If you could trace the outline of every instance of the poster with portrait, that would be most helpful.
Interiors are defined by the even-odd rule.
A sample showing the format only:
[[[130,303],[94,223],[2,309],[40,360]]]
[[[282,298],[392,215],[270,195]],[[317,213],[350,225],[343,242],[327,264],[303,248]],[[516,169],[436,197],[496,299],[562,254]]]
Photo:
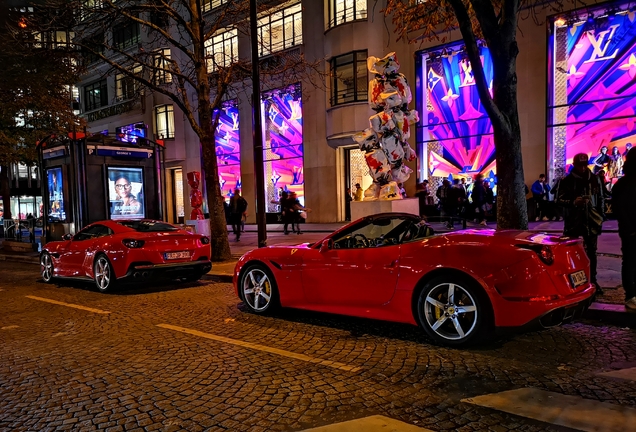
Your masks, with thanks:
[[[49,209],[48,210],[48,222],[62,222],[66,221],[64,194],[64,189],[62,167],[55,167],[47,170],[48,200]]]
[[[139,168],[107,167],[109,210],[109,217],[114,220],[123,219],[141,219],[145,217],[144,198],[143,169]]]

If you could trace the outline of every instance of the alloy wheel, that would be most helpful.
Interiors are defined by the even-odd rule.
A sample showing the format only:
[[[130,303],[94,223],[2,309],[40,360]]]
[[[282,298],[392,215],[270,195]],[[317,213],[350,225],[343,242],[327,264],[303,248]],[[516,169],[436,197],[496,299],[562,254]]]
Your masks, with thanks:
[[[95,264],[95,270],[94,274],[96,283],[98,288],[102,291],[106,291],[109,287],[111,283],[112,274],[110,264],[107,258],[101,255],[97,260]]]
[[[44,282],[48,282],[52,279],[53,275],[53,265],[52,260],[49,254],[45,252],[42,256],[40,260],[41,268],[41,275]]]
[[[478,309],[477,304],[470,292],[459,284],[451,283],[442,283],[434,287],[427,292],[423,308],[424,316],[428,325],[434,333],[445,340],[460,341],[469,337],[475,329],[478,322]]]
[[[245,301],[251,309],[257,312],[262,312],[267,309],[272,301],[272,283],[266,273],[261,268],[253,268],[248,271],[243,278],[243,287],[242,285],[243,296]]]

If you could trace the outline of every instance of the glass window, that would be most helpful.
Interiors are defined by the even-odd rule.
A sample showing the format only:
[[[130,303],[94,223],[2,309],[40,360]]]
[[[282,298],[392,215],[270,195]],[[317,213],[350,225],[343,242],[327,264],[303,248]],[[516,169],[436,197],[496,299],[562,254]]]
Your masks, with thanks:
[[[134,22],[126,22],[128,23],[119,24],[113,28],[113,43],[116,49],[123,50],[137,45],[140,41],[140,31],[138,23]]]
[[[126,74],[116,74],[116,100],[121,101],[133,99],[139,88],[139,82],[132,77]],[[132,73],[136,75],[141,75],[142,71],[142,66],[138,66],[132,69]]]
[[[171,61],[171,53],[169,48],[165,48],[157,51],[154,58],[154,67],[155,84],[164,84],[172,82],[172,75],[170,71]]]
[[[221,110],[215,110],[214,116],[219,115],[219,120],[215,137],[215,147],[217,159],[219,182],[222,194],[226,199],[231,197],[236,188],[241,188],[240,147],[239,124],[239,111],[235,102],[226,102]]]
[[[357,51],[336,57],[332,58],[331,63],[331,106],[358,101],[367,101],[368,89],[368,77],[366,60],[368,51]]]
[[[93,239],[113,234],[113,231],[109,228],[103,225],[93,225],[86,228],[77,233],[73,238],[74,241],[81,241]]]
[[[84,95],[85,111],[91,111],[108,105],[107,82],[105,78],[101,80],[91,84],[84,87]]]
[[[232,29],[221,32],[209,39],[205,42],[207,65],[208,72],[212,72],[216,71],[218,67],[227,67],[238,60],[238,35],[236,29]]]
[[[173,105],[161,105],[156,107],[155,108],[156,130],[156,136],[160,139],[170,139],[174,138],[174,118]]]
[[[29,170],[27,165],[20,163],[19,163],[17,167],[18,171],[18,177],[21,178],[28,178],[28,174]]]
[[[271,91],[263,95],[263,111],[265,119],[264,170],[266,189],[266,204],[268,212],[278,212],[278,207],[274,202],[279,200],[282,191],[295,192],[300,204],[304,206],[304,171],[302,92],[300,83],[292,86]]]
[[[300,2],[296,4],[269,15],[263,17],[258,20],[258,34],[260,42],[259,52],[259,56],[264,56],[295,46],[302,44],[302,8]]]
[[[82,56],[86,65],[97,61],[100,59],[99,54],[104,54],[105,50],[104,39],[104,33],[100,33],[95,35],[84,41],[82,51]]]
[[[367,20],[367,0],[328,0],[329,17],[328,28],[332,27],[356,20]]]
[[[416,225],[413,218],[399,217],[401,218],[382,217],[384,218],[366,219],[335,235],[333,249],[345,249],[366,248],[397,245],[401,243],[408,233],[408,241],[411,241],[412,236],[417,234],[419,231],[414,229],[412,234],[411,229]]]
[[[604,181],[613,185],[623,174],[623,160],[636,141],[636,133],[633,108],[636,104],[636,23],[633,12],[633,3],[617,2],[610,8],[602,7],[586,10],[586,18],[582,19],[575,13],[557,17],[551,22],[548,49],[548,146],[547,153],[549,177],[557,178],[565,175],[571,170],[574,156],[580,152],[589,156],[589,167],[595,174],[604,173]]]
[[[203,0],[202,4],[203,12],[207,12],[228,2],[228,0]]]

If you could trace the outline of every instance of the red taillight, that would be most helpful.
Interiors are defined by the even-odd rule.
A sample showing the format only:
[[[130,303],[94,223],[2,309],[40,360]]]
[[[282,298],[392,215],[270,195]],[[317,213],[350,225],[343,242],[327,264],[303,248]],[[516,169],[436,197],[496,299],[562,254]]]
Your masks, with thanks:
[[[543,263],[547,265],[552,265],[554,262],[554,255],[552,250],[550,246],[538,244],[518,244],[514,246],[519,248],[531,250],[535,252]]]
[[[129,239],[125,239],[121,241],[126,247],[131,248],[139,248],[143,247],[144,243],[144,241],[143,240]]]

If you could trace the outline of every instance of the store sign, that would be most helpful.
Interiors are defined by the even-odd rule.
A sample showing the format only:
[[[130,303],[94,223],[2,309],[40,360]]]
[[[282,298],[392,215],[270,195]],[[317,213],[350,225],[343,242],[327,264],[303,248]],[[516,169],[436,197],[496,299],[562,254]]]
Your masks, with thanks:
[[[43,153],[43,159],[46,159],[45,160],[59,157],[67,155],[66,154],[66,149],[64,148],[55,148],[57,149],[52,149],[44,150]]]
[[[90,122],[96,121],[105,118],[122,114],[131,110],[132,110],[134,102],[132,101],[128,101],[123,103],[115,105],[110,106],[103,109],[86,114],[87,121]]]
[[[148,158],[152,157],[153,150],[139,149],[133,149],[126,147],[119,147],[97,146],[88,149],[90,154],[95,154],[99,156],[121,157],[130,158]]]

